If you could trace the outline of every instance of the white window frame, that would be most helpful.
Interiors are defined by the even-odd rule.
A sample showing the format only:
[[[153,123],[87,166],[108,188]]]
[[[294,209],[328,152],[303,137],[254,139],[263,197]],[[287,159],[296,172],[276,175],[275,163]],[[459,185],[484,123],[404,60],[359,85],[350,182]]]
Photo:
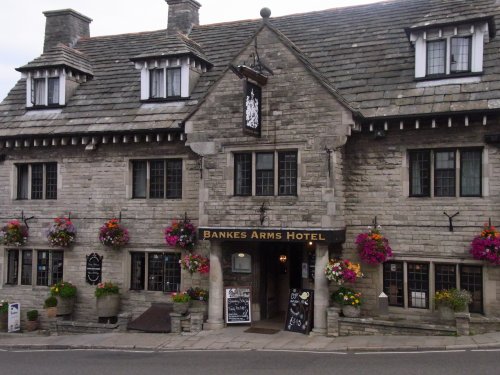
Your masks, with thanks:
[[[410,40],[415,46],[415,78],[426,78],[430,79],[451,78],[465,74],[461,72],[454,73],[450,72],[451,64],[451,39],[455,37],[471,37],[470,70],[468,73],[481,73],[483,70],[483,65],[484,43],[485,37],[488,33],[488,23],[477,25],[470,25],[470,33],[458,33],[458,29],[456,26],[452,35],[443,36],[443,32],[440,28],[437,37],[429,38],[426,30],[412,31],[410,35]],[[436,40],[446,40],[446,57],[445,74],[441,76],[427,76],[427,41],[434,41]]]
[[[189,82],[191,58],[187,57],[184,58],[166,59],[153,60],[140,63],[136,63],[136,68],[141,70],[141,100],[145,101],[161,99],[173,99],[171,100],[188,98],[190,94],[190,87]],[[151,98],[150,93],[150,71],[156,69],[164,69],[164,93],[163,98]],[[180,96],[168,96],[167,77],[167,69],[180,69]]]
[[[45,107],[50,108],[56,106],[60,106],[65,105],[66,89],[65,91],[66,83],[66,74],[65,69],[47,69],[27,73],[26,78],[26,107],[31,108],[36,108]],[[49,105],[48,102],[48,78],[59,78],[59,94],[58,103]],[[35,104],[32,100],[32,92],[34,88],[34,83],[35,79],[45,79],[45,86],[44,103],[39,103]]]

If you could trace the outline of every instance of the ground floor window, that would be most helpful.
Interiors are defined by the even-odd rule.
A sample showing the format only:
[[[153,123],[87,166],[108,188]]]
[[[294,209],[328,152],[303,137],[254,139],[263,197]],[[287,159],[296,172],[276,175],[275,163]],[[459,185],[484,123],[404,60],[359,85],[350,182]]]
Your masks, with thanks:
[[[33,285],[34,281],[37,286],[49,286],[63,280],[64,258],[64,251],[42,250],[27,250],[9,249],[6,251],[7,259],[7,278],[6,283],[10,285]]]
[[[142,290],[170,292],[175,292],[180,291],[181,276],[180,259],[180,253],[149,252],[131,252],[131,275],[130,290]]]
[[[436,291],[447,289],[455,288],[468,290],[472,295],[473,301],[469,306],[469,312],[483,313],[483,296],[482,267],[474,265],[462,265],[446,263],[433,263],[402,261],[391,261],[383,264],[383,289],[388,298],[389,305],[392,306],[427,309],[431,308],[432,304],[432,297]]]

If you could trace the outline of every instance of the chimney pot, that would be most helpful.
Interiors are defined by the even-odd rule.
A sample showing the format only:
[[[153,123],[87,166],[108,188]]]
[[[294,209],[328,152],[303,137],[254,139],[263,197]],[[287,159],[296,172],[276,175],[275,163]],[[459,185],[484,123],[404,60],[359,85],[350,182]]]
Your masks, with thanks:
[[[71,47],[75,45],[78,39],[82,37],[90,37],[90,30],[89,25],[93,20],[71,9],[64,9],[43,12],[46,18],[46,20],[44,47],[43,51],[45,52],[56,46],[59,42]]]

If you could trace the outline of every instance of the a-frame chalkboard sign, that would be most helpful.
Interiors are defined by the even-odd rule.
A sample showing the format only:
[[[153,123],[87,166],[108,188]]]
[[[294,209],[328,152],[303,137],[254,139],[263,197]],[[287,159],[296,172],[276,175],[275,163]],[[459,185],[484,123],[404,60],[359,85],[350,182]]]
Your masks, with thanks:
[[[295,332],[306,334],[310,332],[312,325],[314,298],[314,291],[309,289],[290,289],[287,309],[286,313],[285,330]]]

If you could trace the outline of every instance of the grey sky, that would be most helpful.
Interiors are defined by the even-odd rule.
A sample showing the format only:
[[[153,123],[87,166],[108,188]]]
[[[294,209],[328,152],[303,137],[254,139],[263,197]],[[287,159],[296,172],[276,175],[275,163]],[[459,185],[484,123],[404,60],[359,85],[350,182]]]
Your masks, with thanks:
[[[163,0],[1,0],[0,5],[0,101],[4,98],[20,77],[20,73],[14,70],[40,55],[42,51],[44,34],[45,18],[42,12],[48,10],[64,9],[71,8],[93,19],[90,26],[91,36],[105,35],[156,30],[166,28],[167,20],[167,3]],[[233,0],[197,0],[203,5],[200,9],[200,24],[206,24],[245,19],[254,19],[260,17],[259,12],[262,7],[269,7],[273,13],[271,17],[338,7],[376,2],[376,0],[309,0],[305,1],[275,0],[262,0],[249,2]]]

